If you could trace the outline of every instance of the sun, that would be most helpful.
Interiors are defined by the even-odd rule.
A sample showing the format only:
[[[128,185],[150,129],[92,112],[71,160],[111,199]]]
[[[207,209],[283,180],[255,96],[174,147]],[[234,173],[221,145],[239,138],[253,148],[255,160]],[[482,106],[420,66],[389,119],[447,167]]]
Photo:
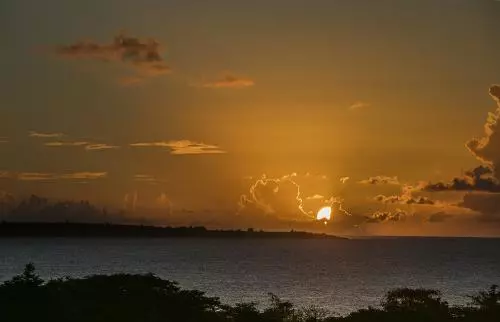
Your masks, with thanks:
[[[332,208],[328,206],[320,209],[317,214],[316,219],[319,221],[323,220],[327,221],[331,219]]]

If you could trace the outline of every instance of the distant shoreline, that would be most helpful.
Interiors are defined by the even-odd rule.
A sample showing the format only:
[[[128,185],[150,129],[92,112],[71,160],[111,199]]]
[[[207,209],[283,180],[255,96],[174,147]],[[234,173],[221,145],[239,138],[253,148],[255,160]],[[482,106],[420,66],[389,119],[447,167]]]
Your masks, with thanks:
[[[76,238],[94,238],[98,237],[103,238],[201,238],[224,239],[332,239],[347,240],[348,238],[325,234],[297,231],[292,230],[287,232],[255,230],[251,228],[244,230],[211,230],[204,227],[167,227],[136,225],[107,224],[89,223],[59,223],[25,222],[2,222],[0,225],[0,238],[24,237],[45,238],[57,237]]]

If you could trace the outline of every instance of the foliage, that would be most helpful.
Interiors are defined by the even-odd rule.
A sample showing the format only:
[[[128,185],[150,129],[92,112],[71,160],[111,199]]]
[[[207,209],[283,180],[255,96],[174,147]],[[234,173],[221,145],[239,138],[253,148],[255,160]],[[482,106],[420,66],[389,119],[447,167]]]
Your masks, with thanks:
[[[14,277],[0,285],[0,321],[17,322],[33,321],[42,322],[106,322],[110,321],[131,322],[268,322],[403,322],[475,321],[480,322],[500,321],[500,292],[497,285],[470,297],[472,302],[464,307],[450,307],[448,303],[443,301],[438,291],[426,289],[396,289],[387,293],[379,308],[362,309],[344,317],[333,316],[326,311],[316,307],[297,308],[290,302],[279,299],[276,295],[270,294],[268,306],[261,310],[256,303],[242,303],[231,306],[221,304],[218,298],[208,297],[202,292],[194,290],[183,290],[174,282],[162,279],[152,274],[142,275],[120,274],[107,276],[103,275],[95,275],[82,278],[69,278],[44,281],[36,274],[34,265],[29,263],[23,273]]]

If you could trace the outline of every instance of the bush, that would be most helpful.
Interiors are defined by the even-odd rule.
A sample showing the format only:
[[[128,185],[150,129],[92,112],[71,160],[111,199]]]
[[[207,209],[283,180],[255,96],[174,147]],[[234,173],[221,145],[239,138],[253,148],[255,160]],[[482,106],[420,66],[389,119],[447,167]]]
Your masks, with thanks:
[[[107,276],[103,275],[95,275],[83,278],[69,278],[44,281],[37,275],[33,264],[28,264],[22,274],[16,276],[0,285],[0,321],[13,322],[167,322],[336,322],[432,322],[451,321],[500,322],[500,293],[498,287],[494,286],[471,297],[471,303],[464,307],[450,307],[441,297],[439,291],[424,289],[396,289],[387,293],[381,304],[381,308],[371,308],[359,310],[344,317],[336,317],[321,309],[313,307],[298,309],[290,302],[282,300],[270,293],[270,304],[262,310],[258,309],[256,303],[243,303],[232,306],[221,304],[218,298],[208,297],[202,292],[194,290],[183,290],[174,282],[162,279],[152,274],[141,275],[119,274]]]

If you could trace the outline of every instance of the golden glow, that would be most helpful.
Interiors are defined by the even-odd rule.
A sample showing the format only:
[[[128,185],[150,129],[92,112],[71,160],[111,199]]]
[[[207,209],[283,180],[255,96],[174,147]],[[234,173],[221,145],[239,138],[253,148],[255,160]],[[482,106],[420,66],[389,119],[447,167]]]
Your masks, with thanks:
[[[319,220],[323,220],[327,221],[331,219],[332,208],[328,206],[322,208],[318,211],[316,219]]]

